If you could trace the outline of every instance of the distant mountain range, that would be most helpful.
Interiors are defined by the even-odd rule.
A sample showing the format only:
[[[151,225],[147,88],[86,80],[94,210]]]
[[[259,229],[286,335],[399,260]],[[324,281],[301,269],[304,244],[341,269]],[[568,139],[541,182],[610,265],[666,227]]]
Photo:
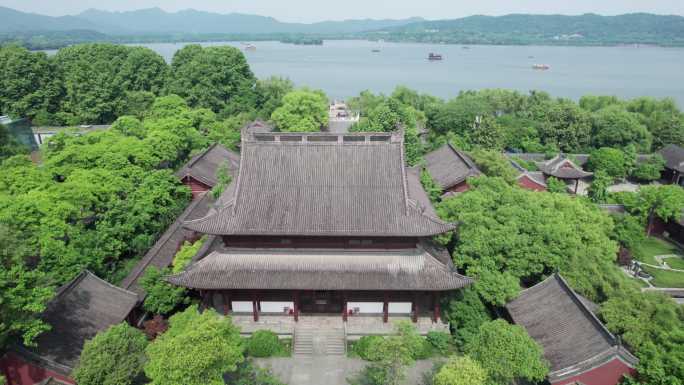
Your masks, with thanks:
[[[405,41],[486,44],[570,44],[574,45],[621,44],[639,43],[665,45],[684,45],[684,17],[672,15],[658,15],[643,13],[635,13],[616,16],[604,16],[593,14],[587,14],[575,16],[514,14],[496,17],[480,15],[451,20],[423,21],[395,27],[385,28],[379,31],[370,32],[366,35],[390,40]]]
[[[516,44],[585,45],[653,44],[667,46],[684,46],[684,17],[641,13],[612,16],[589,14],[575,16],[515,14],[503,16],[472,16],[458,19],[430,21],[420,18],[396,20],[376,20],[372,19],[318,22],[309,24],[283,22],[271,17],[233,13],[222,14],[193,10],[169,12],[156,8],[122,12],[112,12],[91,9],[74,16],[53,17],[18,11],[0,6],[0,42],[15,41],[32,48],[55,48],[74,43],[99,41],[147,43],[161,41],[220,41],[241,39],[268,40],[281,40],[284,35],[311,35],[326,39],[367,39],[410,42],[469,44]]]
[[[294,33],[309,34],[348,34],[394,27],[425,21],[421,18],[413,18],[401,20],[377,20],[367,19],[361,20],[327,21],[309,24],[299,23],[285,23],[270,17],[234,13],[222,14],[193,10],[185,10],[173,13],[167,12],[159,8],[153,8],[122,12],[112,12],[91,9],[74,16],[53,17],[18,11],[0,6],[0,32],[8,32],[86,30],[115,35],[150,34],[282,34]]]

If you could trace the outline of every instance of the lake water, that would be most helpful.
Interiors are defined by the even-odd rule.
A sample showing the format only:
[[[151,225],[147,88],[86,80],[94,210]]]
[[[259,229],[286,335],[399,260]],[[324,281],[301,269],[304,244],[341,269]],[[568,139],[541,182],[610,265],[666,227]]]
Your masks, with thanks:
[[[459,45],[441,45],[398,43],[377,43],[366,41],[325,41],[324,46],[300,46],[275,42],[254,42],[256,51],[244,51],[253,71],[260,78],[276,75],[290,78],[296,85],[322,89],[332,98],[344,98],[357,95],[361,90],[389,93],[398,85],[404,85],[417,90],[445,98],[455,97],[460,90],[495,88],[515,89],[524,92],[531,90],[544,90],[555,96],[577,99],[583,95],[614,95],[624,98],[643,96],[674,97],[680,106],[684,106],[684,48],[632,47],[559,47],[537,46],[470,46],[468,50]],[[174,53],[185,44],[145,44],[170,61]],[[430,52],[442,54],[445,60],[438,62],[431,62],[426,59]],[[225,45],[244,47],[240,42],[201,43],[206,46]],[[532,70],[532,64],[549,64],[552,68],[547,71]],[[379,54],[371,51],[376,48],[380,49]]]

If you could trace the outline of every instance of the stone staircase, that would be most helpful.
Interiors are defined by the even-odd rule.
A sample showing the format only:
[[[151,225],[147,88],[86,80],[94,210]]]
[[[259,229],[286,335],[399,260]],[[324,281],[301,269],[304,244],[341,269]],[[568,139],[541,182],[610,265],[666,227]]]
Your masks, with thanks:
[[[297,356],[308,356],[310,357],[324,355],[344,355],[346,352],[346,335],[343,323],[332,325],[325,323],[320,323],[310,320],[301,320],[295,328],[293,354]]]

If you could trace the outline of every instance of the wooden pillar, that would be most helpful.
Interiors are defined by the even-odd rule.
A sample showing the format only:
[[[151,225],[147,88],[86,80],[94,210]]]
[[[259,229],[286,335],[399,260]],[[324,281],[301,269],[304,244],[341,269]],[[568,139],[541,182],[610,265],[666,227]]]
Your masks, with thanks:
[[[388,294],[385,290],[385,292],[383,292],[383,322],[386,323],[388,322]]]
[[[433,293],[433,322],[437,323],[439,321],[440,317],[440,293],[436,291],[434,292]]]
[[[413,295],[412,309],[413,308],[412,320],[415,324],[416,323],[418,319],[419,306],[418,303],[419,301],[418,296],[418,292],[414,292]]]
[[[223,313],[224,315],[228,315],[232,310],[232,305],[230,295],[228,291],[224,291],[222,292],[223,306]]]
[[[348,310],[347,297],[346,292],[342,292],[342,297],[343,305],[342,316],[343,322],[347,322],[348,318]]]
[[[295,322],[298,322],[299,317],[300,305],[300,295],[299,291],[294,291],[293,295],[294,299],[293,298],[294,307],[294,311],[293,313]]]
[[[576,179],[575,181],[575,185],[574,194],[576,195],[578,191],[578,189],[579,179]]]
[[[259,311],[258,300],[258,296],[256,291],[252,291],[252,295],[253,315],[253,319],[255,322],[259,320]]]
[[[208,301],[207,299],[209,295],[209,292],[205,290],[200,290],[200,295],[201,299],[200,304],[200,311],[201,311],[205,310],[208,306]]]

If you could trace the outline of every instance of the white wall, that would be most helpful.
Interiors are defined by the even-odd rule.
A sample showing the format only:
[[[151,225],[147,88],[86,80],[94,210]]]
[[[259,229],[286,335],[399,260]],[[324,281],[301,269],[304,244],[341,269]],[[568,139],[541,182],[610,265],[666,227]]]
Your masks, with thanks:
[[[390,302],[388,305],[388,313],[391,314],[410,314],[412,306],[411,302]]]
[[[350,310],[354,310],[354,314],[382,314],[383,312],[383,302],[348,302],[347,307]],[[355,308],[359,308],[358,313],[357,313]]]
[[[283,308],[287,307],[290,309],[294,309],[294,302],[290,301],[289,302],[261,301],[260,304],[261,308],[261,312],[268,313],[277,313],[286,314]]]

